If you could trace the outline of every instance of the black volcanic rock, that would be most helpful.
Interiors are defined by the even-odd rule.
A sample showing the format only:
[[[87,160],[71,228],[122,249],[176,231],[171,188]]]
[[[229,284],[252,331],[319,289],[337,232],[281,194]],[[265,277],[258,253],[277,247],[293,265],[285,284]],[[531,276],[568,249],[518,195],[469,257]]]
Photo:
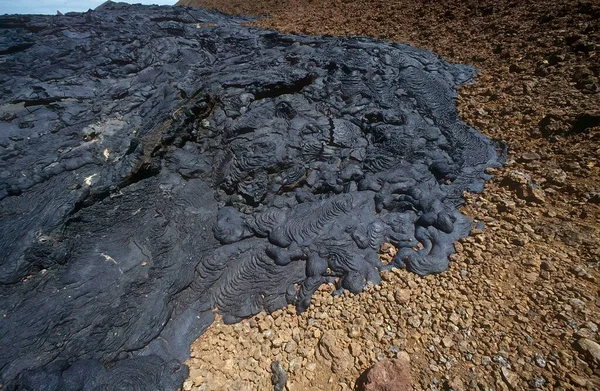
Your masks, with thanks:
[[[474,76],[473,68],[445,63],[430,52],[371,39],[293,36],[242,26],[246,19],[191,8],[149,7],[110,3],[90,12],[51,16],[2,16],[0,20],[0,381],[6,389],[83,390],[178,389],[188,372],[182,362],[188,357],[190,344],[213,322],[215,310],[229,323],[292,303],[304,311],[318,285],[335,281],[339,288],[360,292],[368,280],[377,283],[383,266],[376,255],[383,242],[394,242],[400,249],[392,266],[405,267],[421,275],[445,271],[454,241],[467,235],[473,223],[457,211],[464,191],[482,191],[486,167],[499,165],[503,157],[495,144],[459,120],[455,105],[456,87]]]

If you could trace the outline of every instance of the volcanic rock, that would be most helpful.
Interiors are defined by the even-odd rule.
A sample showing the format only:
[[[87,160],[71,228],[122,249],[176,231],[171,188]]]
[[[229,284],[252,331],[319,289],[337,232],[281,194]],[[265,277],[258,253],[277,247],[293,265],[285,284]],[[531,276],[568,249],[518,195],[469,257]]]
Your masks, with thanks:
[[[402,266],[421,275],[445,271],[454,241],[467,235],[473,223],[458,211],[465,191],[482,191],[487,168],[501,164],[504,149],[458,119],[455,103],[457,86],[473,78],[473,68],[446,63],[431,52],[365,38],[314,37],[285,35],[241,25],[249,19],[196,9],[131,5],[109,2],[95,11],[53,16],[4,16],[0,18],[1,61],[0,134],[0,382],[10,388],[62,390],[97,389],[179,389],[187,375],[186,360],[191,342],[205,331],[218,311],[227,324],[293,303],[301,313],[308,307],[313,293],[323,282],[336,282],[338,291],[361,292],[368,282],[379,283],[379,271]],[[393,242],[400,249],[390,265],[383,265],[376,254],[385,242]]]

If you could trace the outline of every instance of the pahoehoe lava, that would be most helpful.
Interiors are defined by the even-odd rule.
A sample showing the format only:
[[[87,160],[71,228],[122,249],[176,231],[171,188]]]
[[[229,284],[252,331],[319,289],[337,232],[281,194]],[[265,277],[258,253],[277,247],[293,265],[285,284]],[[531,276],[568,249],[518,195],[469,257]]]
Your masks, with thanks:
[[[472,78],[475,72],[471,67],[446,63],[431,52],[363,37],[348,38],[284,35],[243,25],[250,19],[196,9],[111,3],[89,12],[52,16],[0,16],[0,382],[5,389],[58,390],[178,389],[184,380],[190,344],[211,324],[217,311],[227,323],[293,303],[299,311],[306,309],[313,293],[322,283],[335,282],[339,291],[360,292],[368,281],[377,283],[381,269],[402,266],[421,275],[445,271],[456,240],[467,235],[473,223],[458,211],[465,191],[479,192],[489,177],[484,169],[503,163],[503,148],[460,121],[456,108],[456,87]],[[400,250],[391,265],[382,265],[377,254],[383,242],[393,242]]]

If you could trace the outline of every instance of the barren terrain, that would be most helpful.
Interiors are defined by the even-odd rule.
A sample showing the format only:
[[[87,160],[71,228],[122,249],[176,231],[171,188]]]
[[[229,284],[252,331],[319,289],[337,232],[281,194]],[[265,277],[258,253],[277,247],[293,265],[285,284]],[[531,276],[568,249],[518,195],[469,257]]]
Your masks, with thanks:
[[[600,4],[592,1],[463,1],[271,0],[256,1],[226,0],[180,0],[179,5],[200,6],[234,14],[270,15],[255,22],[257,26],[293,33],[343,35],[367,35],[390,41],[400,41],[431,50],[453,62],[472,64],[481,71],[476,81],[460,90],[459,106],[463,119],[490,137],[504,141],[509,147],[508,163],[495,173],[482,195],[469,195],[463,211],[486,226],[458,244],[449,271],[424,279],[400,269],[383,275],[384,282],[359,295],[331,296],[332,285],[321,288],[308,311],[297,317],[293,308],[260,315],[230,327],[217,322],[193,344],[186,390],[271,390],[271,361],[280,360],[289,377],[289,390],[353,390],[361,373],[380,359],[405,351],[410,355],[415,389],[537,389],[560,390],[593,389],[600,387],[600,353],[593,349],[600,340],[600,298],[598,262],[600,258],[600,103],[599,94]]]

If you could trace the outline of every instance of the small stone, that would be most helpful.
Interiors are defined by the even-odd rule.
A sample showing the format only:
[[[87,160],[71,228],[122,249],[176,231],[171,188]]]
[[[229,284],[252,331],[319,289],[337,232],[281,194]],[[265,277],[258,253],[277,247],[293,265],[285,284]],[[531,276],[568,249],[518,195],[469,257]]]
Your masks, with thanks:
[[[263,332],[269,329],[270,325],[271,324],[267,321],[263,319],[257,324],[259,331]]]
[[[194,386],[198,386],[197,387],[202,385],[204,381],[204,377],[202,376],[196,376],[194,379],[193,384],[194,382]]]
[[[533,267],[534,268],[538,268],[541,266],[541,262],[539,258],[540,257],[530,257],[526,259],[523,262],[525,266]]]
[[[592,340],[586,338],[582,338],[577,341],[577,345],[580,350],[590,356],[595,360],[597,364],[600,364],[600,345]]]
[[[351,325],[349,329],[349,336],[352,338],[358,338],[362,336],[362,330],[359,326],[355,325]]]
[[[508,366],[508,362],[506,358],[505,358],[503,354],[498,354],[494,356],[493,357],[493,361],[502,367],[506,367]]]
[[[442,343],[444,347],[449,348],[453,346],[454,344],[453,340],[451,336],[447,336],[442,339]]]
[[[514,201],[510,200],[500,200],[498,204],[499,210],[500,211],[514,211],[516,207],[516,203]]]
[[[315,315],[315,318],[318,319],[324,319],[328,318],[328,316],[327,312],[323,312],[325,311],[321,312],[317,312]]]
[[[572,321],[571,317],[568,313],[562,312],[561,312],[556,315],[558,319],[562,320],[568,323],[569,325]]]
[[[548,57],[548,64],[552,66],[557,64],[557,63],[565,61],[566,55],[561,53],[562,54],[552,54],[549,56]]]
[[[279,337],[278,337],[272,340],[272,346],[275,347],[279,347],[283,346],[284,342],[285,342],[283,338]]]
[[[353,357],[358,357],[361,355],[362,351],[362,349],[359,343],[355,342],[351,342],[350,345],[350,351]]]
[[[585,387],[587,385],[588,381],[586,378],[570,373],[569,376],[573,384],[577,385],[581,387]]]
[[[417,328],[421,325],[421,321],[419,316],[418,315],[414,315],[408,318],[408,323],[415,328]]]
[[[584,277],[588,275],[587,271],[584,267],[577,265],[576,266],[572,266],[569,270],[570,270],[570,272],[579,277]]]
[[[271,382],[275,391],[283,391],[287,383],[287,374],[279,361],[273,361],[271,365],[271,371],[272,373],[271,378]]]
[[[501,370],[503,380],[512,388],[514,389],[518,388],[519,378],[516,374],[512,372],[506,367],[502,367]]]
[[[527,152],[521,155],[521,159],[526,162],[529,162],[539,160],[541,159],[540,155],[534,152]]]
[[[546,383],[546,380],[542,377],[535,377],[529,381],[529,385],[531,388],[538,389],[543,388]]]
[[[340,374],[347,372],[354,364],[354,360],[353,359],[346,349],[340,347],[340,342],[337,338],[335,333],[331,331],[326,331],[318,344],[319,352],[323,359],[331,362],[331,368],[333,373]]]
[[[543,356],[539,353],[535,353],[533,357],[533,359],[536,364],[537,365],[542,368],[545,368],[546,366],[546,361]]]
[[[192,380],[188,379],[183,384],[183,390],[186,391],[191,391],[193,386],[194,385]]]
[[[542,267],[540,268],[549,272],[554,272],[556,271],[556,267],[549,261],[543,261],[540,266]]]
[[[559,351],[559,357],[561,364],[565,366],[566,368],[570,368],[572,367],[573,357],[568,350],[563,350]]]
[[[541,204],[545,203],[546,197],[545,193],[543,189],[537,185],[531,183],[526,186],[523,186],[518,194],[520,198],[533,202]]]
[[[509,66],[509,72],[512,73],[521,73],[525,71],[526,69],[522,66],[518,64],[514,63]]]
[[[288,361],[288,371],[293,374],[297,373],[297,372],[300,368],[302,361],[303,360],[299,357],[296,357]]]
[[[452,324],[458,325],[458,324],[460,320],[460,316],[456,313],[455,314],[454,312],[450,315],[449,320]]]
[[[451,390],[456,391],[464,390],[467,388],[464,383],[460,378],[455,378],[449,381],[448,382],[448,386],[449,386]]]
[[[408,289],[399,289],[395,290],[394,295],[396,302],[400,304],[404,304],[408,302],[410,299],[410,290]]]
[[[530,176],[520,171],[512,170],[508,172],[503,181],[505,183],[514,186],[523,185],[527,185],[531,180]]]
[[[553,169],[548,172],[548,174],[545,178],[551,183],[555,185],[561,186],[565,185],[567,180],[567,176],[566,172],[560,169]]]
[[[542,273],[534,272],[524,272],[523,274],[522,272],[523,279],[530,282],[535,282],[541,274]],[[546,271],[541,271],[544,272]]]
[[[575,298],[571,298],[570,300],[569,298],[569,302],[573,307],[578,309],[581,310],[585,309],[586,306],[585,302],[579,299]]]
[[[596,204],[600,204],[600,192],[593,192],[589,194],[586,202]]]
[[[285,346],[285,352],[289,354],[289,353],[293,353],[296,351],[297,347],[298,346],[296,342],[292,340],[292,341],[287,342],[287,343]]]
[[[298,327],[294,327],[292,330],[292,339],[297,342],[299,342],[301,339],[301,333],[299,328]]]
[[[522,85],[523,93],[527,95],[532,93],[535,84],[531,82],[524,82]]]

